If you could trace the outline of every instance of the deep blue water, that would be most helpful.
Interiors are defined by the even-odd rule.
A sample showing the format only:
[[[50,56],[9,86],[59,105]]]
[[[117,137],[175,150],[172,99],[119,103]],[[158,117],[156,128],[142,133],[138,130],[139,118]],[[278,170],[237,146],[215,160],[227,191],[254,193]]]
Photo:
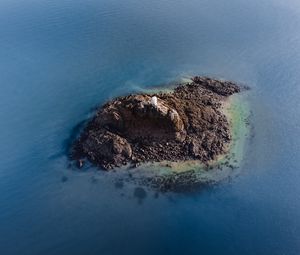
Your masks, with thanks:
[[[300,2],[295,0],[147,0],[1,0],[0,5],[0,87],[0,254],[44,254],[108,254],[177,254],[300,255],[300,250],[300,63]],[[178,77],[192,74],[202,74],[239,81],[251,86],[254,135],[239,177],[193,194],[160,194],[157,199],[153,191],[146,190],[146,197],[140,200],[134,196],[135,185],[126,182],[123,187],[115,187],[114,175],[92,170],[78,172],[68,168],[68,161],[65,154],[68,139],[74,126],[89,117],[92,108],[112,97],[174,80]]]

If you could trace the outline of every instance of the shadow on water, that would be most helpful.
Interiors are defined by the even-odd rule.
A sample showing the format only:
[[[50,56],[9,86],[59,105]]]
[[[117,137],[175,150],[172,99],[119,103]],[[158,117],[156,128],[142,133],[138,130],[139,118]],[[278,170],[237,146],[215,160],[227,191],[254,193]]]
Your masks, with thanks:
[[[62,143],[62,150],[59,152],[48,157],[51,160],[60,158],[66,155],[69,159],[71,147],[76,139],[77,138],[78,138],[80,134],[93,117],[98,109],[99,109],[100,105],[96,105],[96,106],[90,108],[90,109],[87,114],[87,117],[82,120],[75,125],[71,130],[69,133],[70,134],[68,138],[65,139]]]
[[[68,155],[69,155],[70,151],[70,149],[72,145],[75,140],[79,135],[80,133],[84,128],[88,120],[87,119],[82,121],[81,121],[76,125],[73,127],[70,133],[70,135],[63,143],[64,153]]]
[[[81,121],[77,124],[71,129],[70,136],[62,142],[62,150],[48,157],[49,160],[54,160],[65,156],[69,157],[70,153],[70,149],[73,143],[85,126],[87,122],[87,120],[82,120],[84,121]]]

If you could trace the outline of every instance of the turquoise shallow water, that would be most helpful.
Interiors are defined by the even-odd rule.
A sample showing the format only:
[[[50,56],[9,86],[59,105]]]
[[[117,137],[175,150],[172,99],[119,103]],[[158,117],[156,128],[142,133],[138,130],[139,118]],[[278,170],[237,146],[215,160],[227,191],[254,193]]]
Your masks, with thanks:
[[[300,251],[300,168],[299,153],[300,136],[299,97],[300,72],[300,5],[297,1],[261,0],[248,1],[240,0],[143,1],[131,0],[87,0],[41,0],[2,0],[0,4],[0,156],[0,254],[6,254],[190,254],[277,254],[298,255]],[[154,84],[161,84],[189,74],[201,74],[238,81],[250,85],[252,89],[250,100],[253,112],[254,136],[239,176],[213,187],[191,194],[156,194],[149,190],[143,192],[131,183],[115,184],[115,174],[91,170],[81,172],[69,170],[65,150],[74,126],[89,117],[92,109],[113,96],[146,89]]]

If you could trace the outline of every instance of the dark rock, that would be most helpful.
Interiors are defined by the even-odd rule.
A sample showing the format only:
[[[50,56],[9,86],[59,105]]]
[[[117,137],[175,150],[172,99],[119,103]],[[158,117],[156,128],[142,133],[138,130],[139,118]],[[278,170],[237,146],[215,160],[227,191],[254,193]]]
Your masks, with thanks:
[[[115,182],[115,187],[119,189],[121,189],[125,186],[124,185],[123,181],[120,180]]]
[[[240,91],[240,87],[231,82],[195,76],[190,84],[181,85],[175,88],[173,92],[153,94],[135,94],[117,98],[105,104],[97,111],[96,115],[88,124],[79,138],[72,146],[72,158],[77,160],[77,165],[82,168],[84,158],[105,169],[110,169],[130,163],[133,168],[144,162],[172,161],[198,159],[205,163],[216,158],[218,155],[226,153],[227,145],[231,139],[228,120],[220,109],[223,101],[229,96]]]
[[[147,194],[144,188],[140,187],[136,187],[134,190],[134,198],[135,196],[138,200],[140,204],[145,198],[146,198]]]
[[[63,182],[63,183],[68,181],[68,177],[64,176],[61,178],[61,182]]]

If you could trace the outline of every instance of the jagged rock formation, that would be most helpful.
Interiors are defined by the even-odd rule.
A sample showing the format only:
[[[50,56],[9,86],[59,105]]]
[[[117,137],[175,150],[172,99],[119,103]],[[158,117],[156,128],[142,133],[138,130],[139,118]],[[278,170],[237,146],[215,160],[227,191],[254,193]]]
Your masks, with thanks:
[[[169,93],[147,94],[136,94],[117,98],[105,104],[97,111],[96,115],[88,124],[72,148],[72,158],[81,161],[85,158],[104,169],[109,169],[130,163],[134,165],[145,162],[157,162],[165,160],[170,161],[197,159],[205,163],[216,158],[218,155],[226,153],[231,137],[228,120],[220,109],[223,101],[229,96],[240,91],[240,87],[231,82],[195,76],[192,83],[179,86]]]

